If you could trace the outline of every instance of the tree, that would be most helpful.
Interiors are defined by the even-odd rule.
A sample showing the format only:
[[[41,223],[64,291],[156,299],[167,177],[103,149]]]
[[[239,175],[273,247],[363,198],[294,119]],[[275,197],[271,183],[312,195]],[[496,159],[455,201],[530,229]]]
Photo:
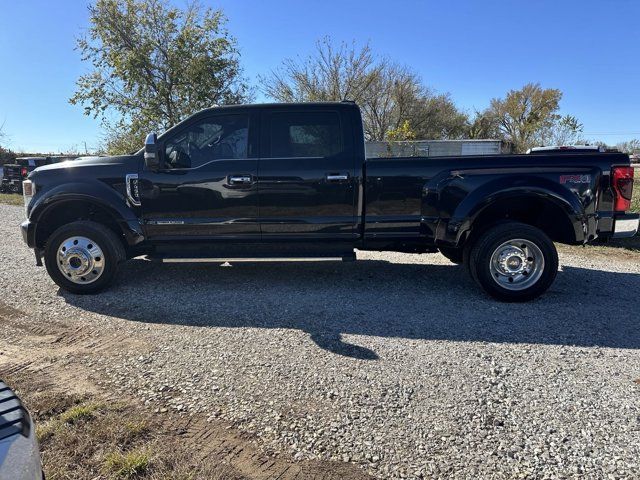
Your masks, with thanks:
[[[84,105],[85,114],[101,119],[106,131],[106,145],[111,153],[121,153],[138,149],[141,145],[145,134],[153,130],[163,130],[171,127],[195,111],[217,104],[239,103],[245,101],[249,93],[241,71],[236,41],[225,29],[226,20],[221,11],[203,8],[197,3],[191,3],[183,10],[170,6],[167,0],[97,0],[89,9],[91,24],[88,33],[76,42],[83,60],[92,63],[92,71],[77,80],[77,90],[69,102]]]
[[[4,165],[4,164],[13,162],[17,156],[13,151],[8,148],[5,144],[7,140],[7,135],[4,129],[4,121],[0,126],[0,165]]]
[[[464,137],[468,120],[468,115],[457,108],[455,104],[448,93],[442,94],[434,94],[429,92],[424,98],[420,108],[415,113],[422,122],[416,125],[416,130],[420,138],[429,139],[459,139]]]
[[[578,121],[576,117],[570,115],[561,116],[563,117],[558,116],[549,127],[541,130],[537,143],[544,146],[558,146],[583,144],[587,142],[581,135],[583,131],[583,125]]]
[[[629,141],[623,142],[617,144],[617,149],[622,152],[632,154],[640,152],[640,139],[633,139]]]
[[[359,49],[354,45],[341,44],[336,48],[328,37],[316,42],[316,51],[301,62],[291,59],[285,59],[279,69],[273,71],[268,76],[258,76],[266,95],[280,102],[333,101],[352,100],[360,104],[366,99],[371,85],[378,76],[381,68],[368,45]]]
[[[504,99],[492,98],[489,109],[484,114],[493,118],[497,125],[498,131],[503,139],[512,143],[516,152],[523,152],[536,145],[542,133],[552,128],[559,118],[557,113],[562,95],[561,91],[556,89],[543,89],[538,83],[525,85],[522,89],[509,91]]]
[[[13,163],[16,157],[17,159],[17,154],[11,150],[7,148],[0,146],[0,165],[3,165],[9,163]]]
[[[473,118],[468,125],[466,134],[467,138],[474,139],[502,139],[502,134],[500,131],[497,117],[489,112],[482,112],[476,111]]]
[[[375,56],[368,44],[360,48],[353,44],[334,45],[328,37],[316,42],[316,50],[302,60],[286,59],[279,68],[264,76],[260,76],[259,80],[266,95],[277,101],[332,101],[353,100],[361,106],[366,140],[383,140],[393,138],[403,129],[410,129],[417,139],[459,137],[463,135],[466,116],[458,110],[447,94],[437,95],[424,85],[416,73],[406,67]]]
[[[405,120],[401,126],[395,129],[389,130],[387,134],[387,139],[390,141],[410,141],[415,140],[416,136],[415,132],[412,129],[408,120]]]
[[[376,77],[372,83],[361,103],[366,136],[370,140],[391,140],[389,134],[396,131],[408,122],[417,139],[437,139],[460,138],[464,133],[467,116],[458,110],[448,94],[437,94],[423,84],[420,78],[408,68],[400,65],[382,61]]]

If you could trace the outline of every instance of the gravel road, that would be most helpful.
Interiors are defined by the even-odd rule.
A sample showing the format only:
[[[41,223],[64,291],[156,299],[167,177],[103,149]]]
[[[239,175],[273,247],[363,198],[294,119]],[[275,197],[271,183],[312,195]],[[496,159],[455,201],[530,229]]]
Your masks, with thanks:
[[[291,454],[297,459],[319,458],[352,461],[379,478],[638,478],[640,471],[640,255],[611,248],[603,250],[567,248],[560,251],[562,269],[552,289],[540,300],[520,305],[498,303],[484,296],[463,270],[439,255],[423,255],[359,253],[356,264],[318,263],[161,266],[137,259],[124,265],[117,286],[98,296],[74,296],[58,289],[22,243],[17,227],[24,213],[22,208],[0,205],[0,302],[29,314],[31,321],[55,320],[138,339],[152,348],[115,354],[103,353],[85,363],[107,386],[136,394],[158,412],[168,409],[220,417],[259,437],[264,447]]]

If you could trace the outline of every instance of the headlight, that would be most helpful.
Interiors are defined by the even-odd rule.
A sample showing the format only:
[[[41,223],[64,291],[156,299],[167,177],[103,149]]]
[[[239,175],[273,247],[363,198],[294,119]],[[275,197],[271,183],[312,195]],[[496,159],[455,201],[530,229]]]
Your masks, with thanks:
[[[29,180],[24,180],[22,183],[23,195],[25,210],[28,217],[28,206],[31,200],[35,194],[35,185]]]

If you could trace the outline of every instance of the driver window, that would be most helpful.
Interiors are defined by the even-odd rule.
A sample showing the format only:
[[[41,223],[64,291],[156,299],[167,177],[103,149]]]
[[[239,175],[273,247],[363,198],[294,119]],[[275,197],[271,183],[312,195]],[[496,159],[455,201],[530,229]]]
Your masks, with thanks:
[[[244,115],[223,115],[212,117],[207,117],[178,132],[166,141],[164,154],[165,167],[170,169],[183,168],[197,168],[211,161],[221,159],[236,159],[247,158],[248,140],[248,117]]]

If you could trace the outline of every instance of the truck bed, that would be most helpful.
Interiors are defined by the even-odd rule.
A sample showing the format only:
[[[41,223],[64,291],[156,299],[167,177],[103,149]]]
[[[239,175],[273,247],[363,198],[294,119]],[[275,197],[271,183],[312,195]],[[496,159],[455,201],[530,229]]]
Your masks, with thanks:
[[[423,239],[434,244],[448,239],[446,230],[450,221],[464,221],[478,206],[503,192],[519,187],[541,192],[546,190],[545,196],[555,196],[582,209],[587,217],[601,216],[603,223],[600,230],[604,235],[612,229],[611,219],[613,208],[608,176],[612,165],[629,164],[626,154],[597,152],[576,154],[498,155],[442,157],[426,157],[368,158],[365,162],[364,221],[364,241],[379,243],[384,239],[390,240],[397,237]],[[588,234],[580,237],[579,243],[588,238]]]

